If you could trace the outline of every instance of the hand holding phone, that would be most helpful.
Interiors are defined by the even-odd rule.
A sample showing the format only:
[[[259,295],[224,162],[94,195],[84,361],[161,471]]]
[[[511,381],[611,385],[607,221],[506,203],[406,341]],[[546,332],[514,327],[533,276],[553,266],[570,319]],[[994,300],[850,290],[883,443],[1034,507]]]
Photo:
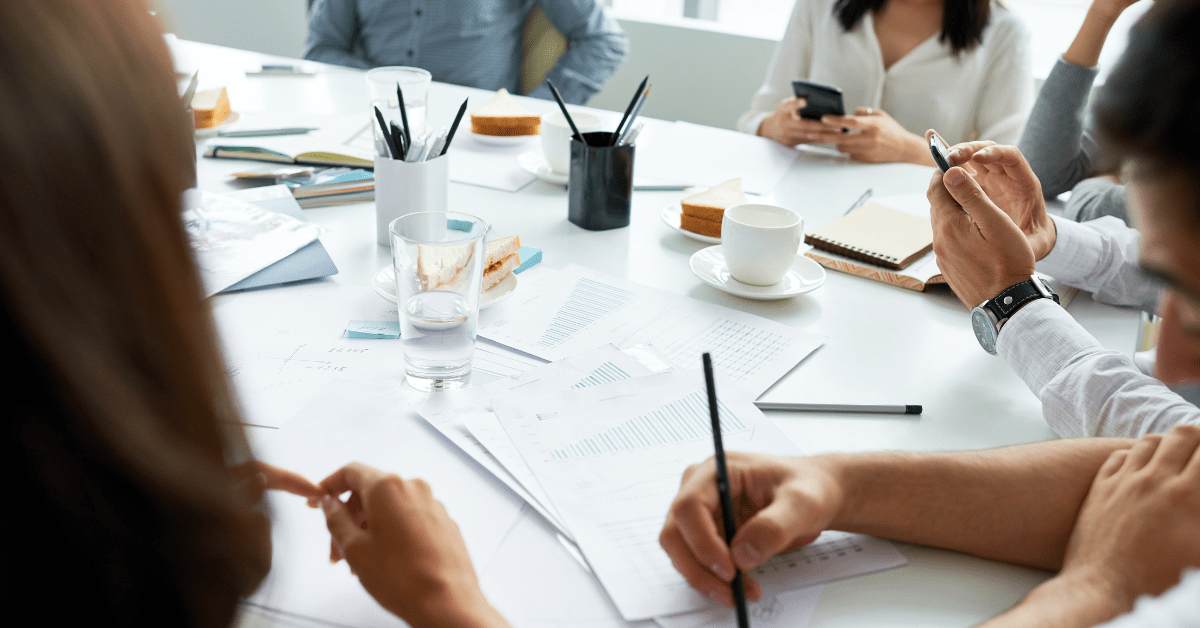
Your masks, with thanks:
[[[800,80],[792,81],[793,90],[796,97],[806,99],[807,105],[798,111],[801,118],[811,120],[819,120],[826,115],[845,115],[842,91],[839,88],[832,86]]]
[[[936,164],[943,174],[951,167],[949,155],[949,147],[935,131],[930,137],[929,142],[931,154]]]

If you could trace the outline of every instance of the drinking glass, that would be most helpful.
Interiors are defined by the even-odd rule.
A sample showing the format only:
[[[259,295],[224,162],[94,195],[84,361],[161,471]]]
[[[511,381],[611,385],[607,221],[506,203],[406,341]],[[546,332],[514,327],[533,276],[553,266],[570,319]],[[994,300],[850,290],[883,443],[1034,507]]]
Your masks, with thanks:
[[[486,222],[474,216],[454,212],[434,211],[408,214],[395,219],[389,225],[403,350],[408,384],[419,390],[425,391],[459,388],[469,381],[477,331],[484,258],[484,241],[489,228]]]
[[[429,72],[420,68],[396,66],[374,68],[366,73],[366,79],[370,98],[369,113],[373,123],[377,153],[385,155],[383,137],[375,118],[373,107],[378,107],[388,124],[394,122],[398,128],[404,129],[397,96],[397,84],[403,94],[406,113],[412,138],[416,138],[425,132],[428,96],[432,78]]]

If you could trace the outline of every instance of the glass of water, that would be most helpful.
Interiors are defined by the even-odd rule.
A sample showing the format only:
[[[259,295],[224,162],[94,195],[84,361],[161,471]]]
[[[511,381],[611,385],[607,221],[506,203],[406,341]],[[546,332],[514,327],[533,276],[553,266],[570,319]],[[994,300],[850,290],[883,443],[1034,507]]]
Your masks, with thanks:
[[[452,212],[435,211],[408,214],[392,221],[389,226],[397,294],[397,301],[407,378],[410,385],[422,391],[457,388],[467,384],[471,370],[477,330],[485,250],[484,241],[489,228],[486,222],[474,216]]]
[[[384,147],[382,134],[375,119],[373,107],[378,107],[388,124],[394,122],[398,128],[403,129],[397,94],[397,84],[403,94],[406,114],[409,124],[411,137],[415,139],[425,133],[428,96],[432,78],[428,71],[416,67],[388,66],[373,69],[367,72],[366,77],[370,100],[370,119],[375,130],[376,147],[380,154],[386,154],[378,149]]]

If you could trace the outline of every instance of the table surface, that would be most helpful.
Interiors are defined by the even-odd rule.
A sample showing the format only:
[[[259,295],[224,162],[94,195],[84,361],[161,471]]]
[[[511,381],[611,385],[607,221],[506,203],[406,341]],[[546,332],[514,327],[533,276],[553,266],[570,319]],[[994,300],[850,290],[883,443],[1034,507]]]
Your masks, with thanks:
[[[820,289],[785,301],[749,301],[713,289],[691,273],[688,257],[705,246],[675,232],[660,221],[660,209],[683,196],[680,192],[635,192],[630,227],[591,233],[568,222],[565,189],[536,181],[514,194],[455,182],[449,186],[449,209],[485,217],[496,235],[520,234],[523,243],[544,249],[544,265],[558,269],[572,262],[667,291],[741,310],[829,337],[826,343],[762,396],[763,401],[923,404],[923,416],[895,416],[771,413],[778,426],[805,452],[892,450],[926,451],[988,448],[1054,438],[1041,417],[1039,401],[1002,361],[981,351],[973,337],[965,308],[945,288],[919,293],[831,271]],[[911,563],[905,568],[827,585],[812,623],[816,626],[908,625],[969,626],[1007,609],[1048,574],[929,548],[903,546]],[[180,72],[201,71],[200,88],[225,85],[236,111],[324,115],[365,111],[366,87],[360,71],[291,60],[317,72],[312,76],[247,76],[244,72],[281,59],[256,53],[170,39]],[[827,156],[803,154],[770,196],[778,203],[801,212],[810,228],[834,220],[869,187],[878,195],[925,193],[932,169],[904,164],[867,165]],[[390,251],[376,244],[373,202],[304,210],[308,219],[328,230],[321,240],[340,269],[331,281],[368,286],[375,271],[390,263]],[[1104,346],[1128,353],[1133,350],[1138,318],[1135,312],[1099,304],[1083,293],[1068,309]],[[429,125],[449,124],[462,98],[470,96],[473,108],[491,96],[482,90],[434,83],[429,96]],[[214,191],[232,191],[229,174],[247,167],[247,162],[198,158],[199,187]],[[554,103],[524,98],[521,104],[540,113],[554,110]],[[488,565],[486,571],[509,568],[518,574],[522,565]],[[596,115],[615,124],[617,113],[595,110]],[[260,617],[246,621],[271,623]]]

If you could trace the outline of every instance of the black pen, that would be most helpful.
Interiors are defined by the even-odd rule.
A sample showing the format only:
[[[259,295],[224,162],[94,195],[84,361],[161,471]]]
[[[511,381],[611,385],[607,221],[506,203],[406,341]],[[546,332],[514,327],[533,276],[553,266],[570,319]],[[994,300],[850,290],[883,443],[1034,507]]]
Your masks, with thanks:
[[[390,122],[391,133],[398,150],[398,159],[404,160],[406,159],[410,144],[404,134],[394,122]]]
[[[722,511],[726,544],[730,546],[736,532],[736,528],[722,438],[711,355],[705,351],[702,355],[711,420],[717,470],[717,482]],[[731,584],[739,628],[750,628],[742,572],[735,566],[735,574]]]
[[[586,145],[587,143],[582,136],[570,115],[564,102],[559,92],[550,80],[546,78],[546,81],[565,118],[572,130],[576,139]]]
[[[464,115],[469,99],[470,98],[464,100],[448,133],[440,155],[445,155],[460,123]]]
[[[376,105],[374,108],[374,112],[382,132],[387,150],[392,158],[399,158],[398,153],[382,113]]]
[[[613,140],[611,144],[615,146],[617,138],[620,136],[621,130],[628,119],[648,81],[649,75],[646,76],[636,90],[619,123],[613,133]]]
[[[412,141],[410,128],[406,112],[406,106],[399,82],[397,82],[397,93],[402,122],[403,126],[404,136],[406,146],[411,146]]]

